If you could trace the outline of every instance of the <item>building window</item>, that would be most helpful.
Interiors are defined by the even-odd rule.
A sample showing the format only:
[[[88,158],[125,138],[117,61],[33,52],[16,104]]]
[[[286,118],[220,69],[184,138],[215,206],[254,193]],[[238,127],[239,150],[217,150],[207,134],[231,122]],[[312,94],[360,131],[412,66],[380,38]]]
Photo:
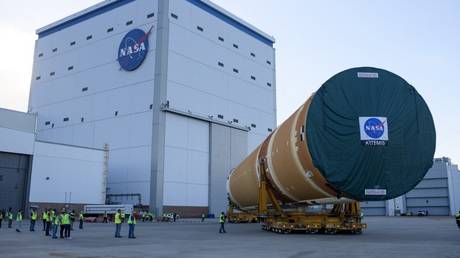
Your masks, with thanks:
[[[51,127],[54,128],[54,123],[52,123]]]
[[[236,44],[233,44],[233,47],[237,49],[240,47]]]
[[[51,124],[51,122],[50,121],[46,121],[45,124],[46,126]]]
[[[115,111],[114,115],[117,116],[118,116],[118,111]]]
[[[130,26],[129,25],[133,24],[133,21],[131,20],[127,22],[126,21],[126,26]]]
[[[43,57],[43,53],[41,53],[37,56],[39,57]]]
[[[112,27],[107,29],[107,33],[109,33],[113,31],[115,29]]]
[[[224,67],[224,64],[222,62],[218,62],[218,65],[222,67]]]
[[[37,75],[36,80],[40,80],[41,78],[42,77],[38,76]]]
[[[88,40],[92,39],[92,35],[90,35],[86,37],[86,40]]]
[[[251,77],[252,80],[256,80],[256,77],[255,76],[251,76]]]
[[[54,76],[55,74],[55,72],[52,72],[51,71],[50,76]]]
[[[58,48],[56,48],[52,49],[53,54],[55,52],[57,52]]]
[[[218,118],[220,119],[224,119],[224,116],[220,114],[218,114]]]
[[[175,19],[178,19],[178,15],[173,13],[171,13],[171,17]]]
[[[154,109],[153,108],[153,104],[150,104],[149,107],[150,110]]]
[[[69,71],[74,69],[74,67],[73,66],[69,66],[68,69]]]
[[[270,87],[272,86],[272,84],[268,82],[267,81],[267,86]]]
[[[233,68],[233,72],[238,73],[239,73],[239,70],[235,68]]]
[[[271,65],[271,62],[268,60],[265,62],[270,65]]]
[[[239,123],[239,120],[234,118],[233,121],[235,123]]]
[[[69,121],[69,117],[66,117],[62,120],[65,122]]]
[[[73,46],[77,43],[74,41],[70,43],[70,46]]]
[[[219,41],[224,42],[224,38],[219,36],[218,39]]]
[[[151,13],[147,15],[147,17],[148,19],[154,17],[154,13]]]
[[[268,128],[268,131],[270,132],[274,131],[270,128]]]
[[[197,30],[201,31],[202,33],[204,30],[202,27],[198,26],[197,25]]]
[[[82,92],[88,91],[88,87],[84,87],[83,89],[82,87]]]
[[[251,124],[251,127],[256,128],[256,124]]]
[[[81,117],[81,122],[84,122],[84,117]]]
[[[251,52],[250,54],[252,57],[256,57],[256,55],[255,54]]]

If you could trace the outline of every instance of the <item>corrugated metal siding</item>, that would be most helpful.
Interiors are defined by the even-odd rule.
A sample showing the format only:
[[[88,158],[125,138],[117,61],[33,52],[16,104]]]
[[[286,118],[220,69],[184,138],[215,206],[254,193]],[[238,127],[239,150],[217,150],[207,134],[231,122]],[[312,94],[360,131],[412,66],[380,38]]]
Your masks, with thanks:
[[[427,210],[429,215],[449,215],[449,195],[446,163],[441,160],[435,160],[432,168],[427,173],[423,180],[411,191],[406,194],[406,207],[408,213],[417,214],[418,211]]]
[[[370,202],[362,202],[361,205],[362,211],[365,216],[385,216],[386,214],[386,210],[385,201],[372,201]]]
[[[29,169],[29,156],[25,155],[0,152],[0,209],[7,209],[11,207],[15,213],[19,209],[23,209],[24,205],[26,189],[26,180],[28,179]]]

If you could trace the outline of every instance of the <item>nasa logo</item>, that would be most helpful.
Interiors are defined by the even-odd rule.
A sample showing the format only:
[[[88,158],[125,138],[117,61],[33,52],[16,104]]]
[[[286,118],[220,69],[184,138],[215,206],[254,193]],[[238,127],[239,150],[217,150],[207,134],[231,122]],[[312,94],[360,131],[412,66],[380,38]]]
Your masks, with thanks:
[[[364,124],[364,130],[366,134],[370,137],[374,139],[378,139],[382,137],[384,133],[385,130],[383,122],[376,118],[369,118]]]
[[[119,47],[118,54],[118,61],[122,69],[128,71],[132,71],[138,68],[142,63],[145,59],[147,55],[149,47],[149,41],[148,39],[153,27],[146,33],[140,29],[134,29],[128,32],[122,40]]]

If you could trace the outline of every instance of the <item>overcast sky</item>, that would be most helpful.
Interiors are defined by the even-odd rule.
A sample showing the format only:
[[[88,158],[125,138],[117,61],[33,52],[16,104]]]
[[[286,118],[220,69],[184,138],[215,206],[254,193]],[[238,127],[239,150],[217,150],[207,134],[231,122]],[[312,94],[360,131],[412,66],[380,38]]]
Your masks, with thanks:
[[[213,0],[213,1],[276,38],[277,99],[278,123],[282,122],[291,113],[314,91],[325,81],[333,75],[345,69],[358,66],[373,66],[387,69],[403,77],[417,89],[427,102],[433,114],[437,131],[437,145],[436,156],[450,156],[455,163],[460,163],[460,110],[459,106],[460,86],[460,1],[382,0],[378,1],[364,0],[343,1],[339,0],[282,0]],[[25,111],[27,107],[36,29],[99,2],[98,0],[42,0],[38,1],[22,0],[10,1],[0,0],[0,9],[3,13],[0,17],[0,48],[1,52],[0,73],[0,107]]]

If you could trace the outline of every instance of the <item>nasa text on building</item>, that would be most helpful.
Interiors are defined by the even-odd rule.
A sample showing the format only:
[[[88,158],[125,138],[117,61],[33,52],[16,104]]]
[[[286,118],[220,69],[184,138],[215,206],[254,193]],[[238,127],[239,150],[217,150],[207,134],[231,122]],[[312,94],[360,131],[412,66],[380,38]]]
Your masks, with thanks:
[[[275,62],[274,38],[268,35],[207,0],[173,0],[169,1],[147,0],[114,0],[101,3],[37,30],[38,38],[36,42],[29,106],[29,111],[38,115],[37,140],[62,143],[101,149],[105,144],[109,145],[109,163],[108,192],[115,203],[136,203],[140,195],[142,204],[160,212],[164,209],[188,214],[213,213],[221,212],[227,205],[225,183],[229,171],[266,137],[276,125]]]

